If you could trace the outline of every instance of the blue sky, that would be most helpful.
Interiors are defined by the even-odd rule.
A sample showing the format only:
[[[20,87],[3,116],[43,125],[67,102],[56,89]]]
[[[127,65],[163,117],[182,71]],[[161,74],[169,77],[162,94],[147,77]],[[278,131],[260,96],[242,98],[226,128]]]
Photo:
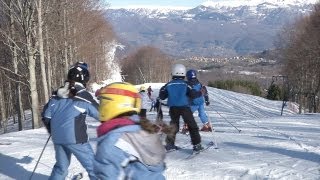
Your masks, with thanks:
[[[195,7],[206,1],[207,0],[107,0],[105,1],[111,5],[110,8],[115,8],[133,6],[159,6],[178,7]]]

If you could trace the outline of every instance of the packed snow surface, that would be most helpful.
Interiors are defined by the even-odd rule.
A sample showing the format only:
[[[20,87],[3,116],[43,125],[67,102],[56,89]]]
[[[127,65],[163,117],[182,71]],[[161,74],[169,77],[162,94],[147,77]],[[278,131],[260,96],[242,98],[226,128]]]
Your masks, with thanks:
[[[211,141],[216,143],[218,149],[211,148],[188,160],[185,159],[191,151],[190,136],[182,134],[177,135],[176,144],[187,149],[168,153],[165,160],[167,168],[164,174],[168,180],[183,180],[187,179],[198,180],[231,180],[240,179],[248,180],[255,179],[316,180],[320,180],[320,114],[297,114],[297,106],[290,102],[285,106],[282,117],[281,113],[282,101],[270,101],[263,98],[208,87],[211,105],[206,107],[207,113],[215,129],[214,133],[206,132],[200,132],[203,145]],[[13,132],[0,135],[0,180],[15,179],[29,179],[41,152],[49,136],[44,128],[32,130],[26,130],[19,132]],[[42,156],[32,179],[37,180],[47,179],[55,162],[55,155],[52,142],[50,140]],[[100,123],[88,117],[88,130],[92,146],[96,149],[96,128]],[[85,171],[77,160],[73,157],[69,170],[68,179],[77,173]],[[146,84],[152,86],[154,91],[152,96],[155,98],[162,84]],[[169,123],[168,108],[164,106],[164,120]],[[147,112],[148,119],[155,120],[156,112]],[[201,129],[202,125],[196,113],[194,115]],[[85,173],[84,179],[88,179]]]

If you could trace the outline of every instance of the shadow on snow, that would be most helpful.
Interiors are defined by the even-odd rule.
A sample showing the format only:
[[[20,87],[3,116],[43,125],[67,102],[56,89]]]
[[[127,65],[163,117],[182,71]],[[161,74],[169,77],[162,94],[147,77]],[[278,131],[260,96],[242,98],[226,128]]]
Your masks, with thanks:
[[[261,151],[267,151],[284,155],[294,158],[297,158],[306,160],[318,163],[320,162],[320,155],[317,154],[312,152],[305,152],[289,150],[275,147],[260,147],[247,144],[243,144],[230,142],[225,142],[224,144],[231,146],[238,147],[238,148],[253,149]]]
[[[29,179],[29,176],[30,178],[32,172],[28,171],[23,167],[20,165],[18,164],[28,164],[32,162],[33,158],[29,157],[30,156],[25,156],[21,159],[20,159],[5,155],[1,153],[0,154],[0,173],[13,179]],[[42,180],[50,178],[46,175],[35,173],[34,172],[32,179],[35,180]]]

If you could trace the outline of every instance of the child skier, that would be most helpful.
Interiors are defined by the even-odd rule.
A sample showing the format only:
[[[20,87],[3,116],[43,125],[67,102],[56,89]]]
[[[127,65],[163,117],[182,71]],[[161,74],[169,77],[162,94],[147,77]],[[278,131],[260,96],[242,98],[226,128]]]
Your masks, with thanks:
[[[65,82],[65,85],[57,90],[57,94],[52,96],[48,103],[44,107],[42,115],[42,119],[48,131],[52,136],[52,140],[54,145],[56,161],[50,176],[49,180],[65,179],[68,173],[68,167],[69,167],[72,153],[76,157],[88,173],[90,179],[96,179],[93,169],[94,153],[92,148],[88,142],[87,127],[85,121],[87,114],[98,120],[98,111],[97,106],[94,105],[92,96],[85,90],[85,86],[89,79],[89,73],[88,68],[78,63],[70,69],[68,73],[68,81]]]
[[[175,64],[172,69],[172,80],[160,89],[159,97],[163,100],[168,98],[167,103],[169,107],[169,114],[171,118],[170,124],[175,127],[175,133],[171,136],[167,136],[166,141],[166,150],[175,149],[179,148],[175,144],[175,136],[179,129],[179,119],[181,115],[184,121],[188,125],[193,146],[193,151],[198,152],[203,149],[201,142],[201,138],[199,132],[199,130],[189,106],[189,98],[193,98],[198,96],[199,92],[192,90],[190,86],[189,87],[184,79],[186,75],[186,69],[184,65],[180,64]]]
[[[157,112],[157,119],[156,117],[157,122],[162,122],[163,118],[162,105],[166,105],[164,103],[163,104],[158,96],[157,98],[154,106]]]
[[[153,91],[150,85],[147,90],[147,91],[149,98],[151,98],[151,94]]]
[[[149,111],[150,113],[153,109],[155,111],[156,110],[155,103],[156,105],[156,100],[155,102],[154,98],[151,98],[151,106]]]
[[[150,121],[144,118],[140,118],[138,115],[141,109],[141,98],[139,93],[133,85],[123,82],[118,82],[110,84],[102,89],[99,94],[100,104],[99,108],[101,125],[97,128],[98,142],[95,160],[95,172],[99,180],[100,179],[120,179],[143,180],[161,180],[165,179],[163,175],[165,168],[164,160],[165,156],[165,150],[160,139],[160,132],[170,133],[172,132],[171,128],[163,123],[162,126],[150,123]]]
[[[197,75],[195,70],[191,69],[192,70],[188,70],[186,75],[187,77],[188,82],[187,82],[189,86],[193,87],[191,88],[198,92],[201,92],[201,94],[198,94],[198,97],[191,99],[190,105],[192,113],[193,113],[196,111],[198,111],[198,115],[200,119],[203,124],[203,127],[199,131],[212,132],[212,128],[211,124],[208,120],[208,117],[205,111],[204,105],[205,103],[207,107],[210,104],[208,94],[206,87],[201,84],[197,78]],[[183,126],[182,133],[186,133],[188,131],[188,127],[186,124]]]
[[[146,90],[144,86],[141,86],[140,89],[139,93],[141,97],[141,110],[139,115],[141,116],[139,117],[143,117],[146,118],[146,112],[148,107],[148,103],[150,100],[148,95],[147,94]]]

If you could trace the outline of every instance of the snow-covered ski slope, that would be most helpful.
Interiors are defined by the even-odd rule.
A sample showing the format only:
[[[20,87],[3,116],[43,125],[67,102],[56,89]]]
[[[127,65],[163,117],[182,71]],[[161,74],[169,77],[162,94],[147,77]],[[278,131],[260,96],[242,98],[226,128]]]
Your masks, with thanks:
[[[211,105],[205,107],[216,132],[200,132],[204,144],[213,141],[218,144],[218,149],[211,148],[190,159],[185,159],[191,152],[190,136],[181,134],[177,135],[176,144],[187,150],[168,153],[166,159],[167,168],[165,175],[168,180],[210,180],[257,179],[320,180],[320,114],[309,114],[299,115],[293,112],[292,107],[286,106],[282,116],[280,116],[282,101],[270,101],[262,98],[208,87]],[[48,137],[45,128],[34,130],[28,130],[20,132],[14,132],[0,135],[0,179],[28,179]],[[32,179],[47,179],[55,162],[53,145],[50,141]],[[88,125],[92,146],[96,148],[96,138],[95,129],[100,123],[88,117]],[[68,178],[84,170],[74,157],[69,168]],[[154,90],[153,97],[157,95],[161,84],[150,84]],[[164,120],[169,122],[168,107],[164,107]],[[147,112],[148,119],[154,120],[157,112]],[[194,115],[199,126],[202,126],[196,112]],[[83,179],[88,179],[86,175]]]

